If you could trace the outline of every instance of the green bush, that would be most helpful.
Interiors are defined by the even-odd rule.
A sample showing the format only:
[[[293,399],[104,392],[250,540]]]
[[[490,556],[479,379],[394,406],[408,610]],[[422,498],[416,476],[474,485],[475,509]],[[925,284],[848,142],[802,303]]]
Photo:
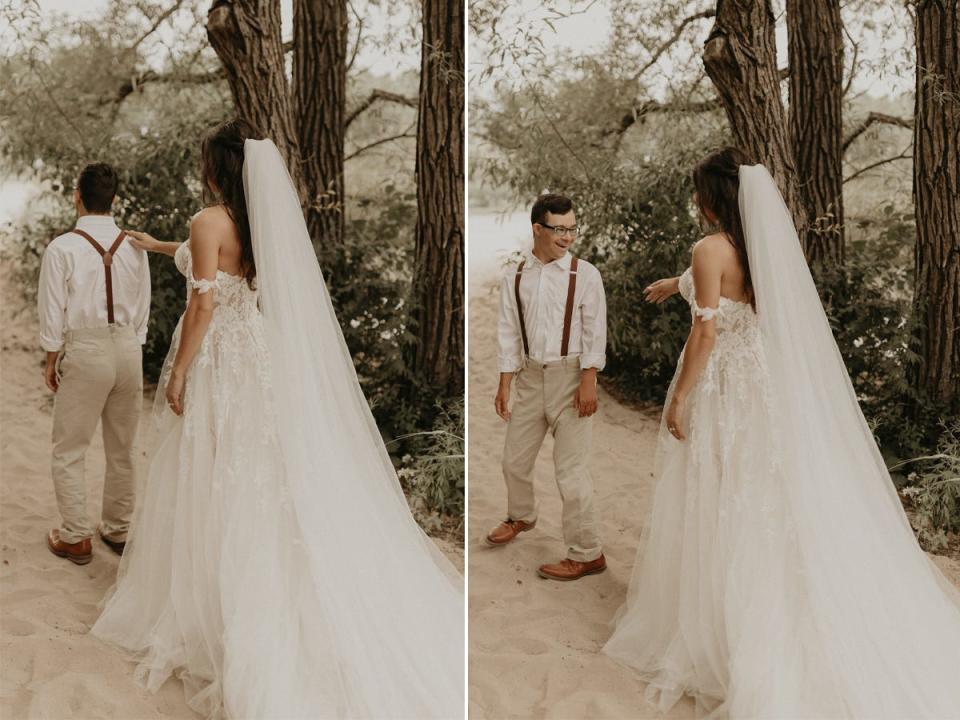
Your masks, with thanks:
[[[954,420],[952,425],[942,424],[943,432],[934,455],[915,458],[900,464],[921,465],[921,469],[910,473],[907,477],[905,486],[899,490],[909,512],[911,523],[923,546],[930,551],[942,551],[950,548],[950,534],[960,533],[960,420]]]
[[[860,227],[848,228],[846,260],[842,268],[817,278],[826,312],[862,409],[881,448],[889,459],[919,454],[936,444],[938,433],[938,411],[918,397],[908,380],[913,355],[910,349],[915,328],[912,317],[914,219],[911,213],[896,212],[889,204],[876,218]]]
[[[430,532],[448,528],[462,538],[465,500],[464,448],[465,444],[464,401],[460,398],[438,406],[437,420],[433,431],[416,434],[406,439],[416,440],[412,455],[404,456],[405,467],[398,471],[411,507],[419,523]]]

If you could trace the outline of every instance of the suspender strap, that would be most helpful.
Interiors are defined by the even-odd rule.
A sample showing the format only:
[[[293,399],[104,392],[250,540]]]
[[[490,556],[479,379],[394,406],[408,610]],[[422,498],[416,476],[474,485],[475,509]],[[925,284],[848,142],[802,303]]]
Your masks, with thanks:
[[[578,263],[578,257],[572,256],[571,261],[565,311],[561,347],[561,358],[568,355],[569,340],[572,322]],[[529,348],[520,293],[520,285],[525,259],[519,265],[516,272],[514,285],[516,301],[525,357],[529,356]]]
[[[111,269],[113,257],[120,246],[125,237],[125,232],[121,231],[109,250],[106,252],[96,240],[84,231],[75,228],[73,232],[85,238],[101,256],[104,264],[106,279],[107,311],[109,324],[114,324],[114,308],[112,284],[112,274]]]
[[[520,295],[520,284],[522,275],[522,271],[526,260],[522,260],[517,269],[515,277],[515,295],[518,314],[522,340],[524,353],[525,358],[529,356],[529,348],[522,305]]]
[[[576,286],[578,259],[577,257],[572,257],[569,276],[568,291],[566,301],[562,339],[561,346],[561,357],[566,357],[568,354],[568,350],[574,305],[574,298]]]

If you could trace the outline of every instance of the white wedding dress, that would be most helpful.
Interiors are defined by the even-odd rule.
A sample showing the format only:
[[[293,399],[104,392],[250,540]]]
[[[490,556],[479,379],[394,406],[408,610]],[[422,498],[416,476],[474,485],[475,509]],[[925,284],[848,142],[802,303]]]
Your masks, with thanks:
[[[137,678],[153,691],[174,674],[182,679],[190,706],[209,718],[463,718],[463,595],[461,578],[414,522],[361,392],[309,240],[296,195],[277,150],[270,141],[246,141],[244,176],[258,275],[256,291],[242,278],[219,272],[214,282],[193,279],[189,245],[181,245],[174,259],[190,290],[215,293],[215,308],[207,333],[186,375],[183,417],[176,417],[164,404],[164,388],[179,344],[182,322],[176,329],[158,388],[153,424],[154,448],[117,580],[91,633],[134,656]]]
[[[862,414],[818,298],[790,218],[772,178],[761,165],[740,170],[740,201],[758,310],[723,297],[717,308],[699,308],[690,269],[680,277],[680,293],[690,303],[693,322],[716,318],[716,344],[686,404],[687,439],[679,441],[661,424],[657,451],[653,508],[626,597],[603,652],[639,671],[648,684],[645,698],[665,713],[684,693],[695,697],[698,715],[737,718],[840,718],[960,718],[960,597],[918,546]],[[665,401],[670,403],[677,375]]]

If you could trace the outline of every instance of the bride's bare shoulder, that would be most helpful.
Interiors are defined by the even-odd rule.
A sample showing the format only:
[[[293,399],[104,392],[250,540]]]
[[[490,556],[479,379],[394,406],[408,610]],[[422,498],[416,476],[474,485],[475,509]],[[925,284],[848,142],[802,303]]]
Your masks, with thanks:
[[[694,245],[695,249],[702,246],[713,250],[723,248],[732,248],[732,244],[724,232],[717,232],[706,235]]]
[[[203,209],[194,215],[190,224],[190,237],[204,236],[221,246],[237,242],[237,230],[234,222],[225,208],[221,205],[214,205]]]
[[[191,227],[195,226],[199,226],[207,230],[215,231],[219,229],[226,229],[232,227],[233,221],[230,216],[225,207],[221,205],[211,205],[197,212],[191,219]]]
[[[735,256],[736,252],[732,245],[723,233],[713,233],[704,237],[693,245],[693,257],[696,259],[722,261],[729,255]]]

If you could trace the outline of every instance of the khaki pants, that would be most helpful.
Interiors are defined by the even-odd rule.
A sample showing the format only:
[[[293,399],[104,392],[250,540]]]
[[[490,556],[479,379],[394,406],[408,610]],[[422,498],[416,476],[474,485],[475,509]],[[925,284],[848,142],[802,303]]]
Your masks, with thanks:
[[[111,325],[107,327],[68,331],[58,363],[59,388],[54,398],[52,476],[62,522],[59,535],[66,543],[75,543],[94,534],[86,508],[85,456],[98,422],[102,420],[102,431],[106,462],[102,506],[103,533],[112,540],[125,541],[133,510],[134,492],[135,442],[142,401],[142,356],[140,343],[132,327]]]
[[[601,552],[592,478],[587,468],[592,434],[592,417],[581,418],[572,403],[580,381],[580,371],[577,359],[545,365],[528,361],[514,379],[514,400],[505,440],[502,467],[508,494],[508,518],[532,522],[538,517],[533,481],[534,465],[547,432],[552,431],[554,438],[554,459],[556,480],[563,505],[562,521],[564,542],[568,547],[568,558],[584,562],[598,558]]]

